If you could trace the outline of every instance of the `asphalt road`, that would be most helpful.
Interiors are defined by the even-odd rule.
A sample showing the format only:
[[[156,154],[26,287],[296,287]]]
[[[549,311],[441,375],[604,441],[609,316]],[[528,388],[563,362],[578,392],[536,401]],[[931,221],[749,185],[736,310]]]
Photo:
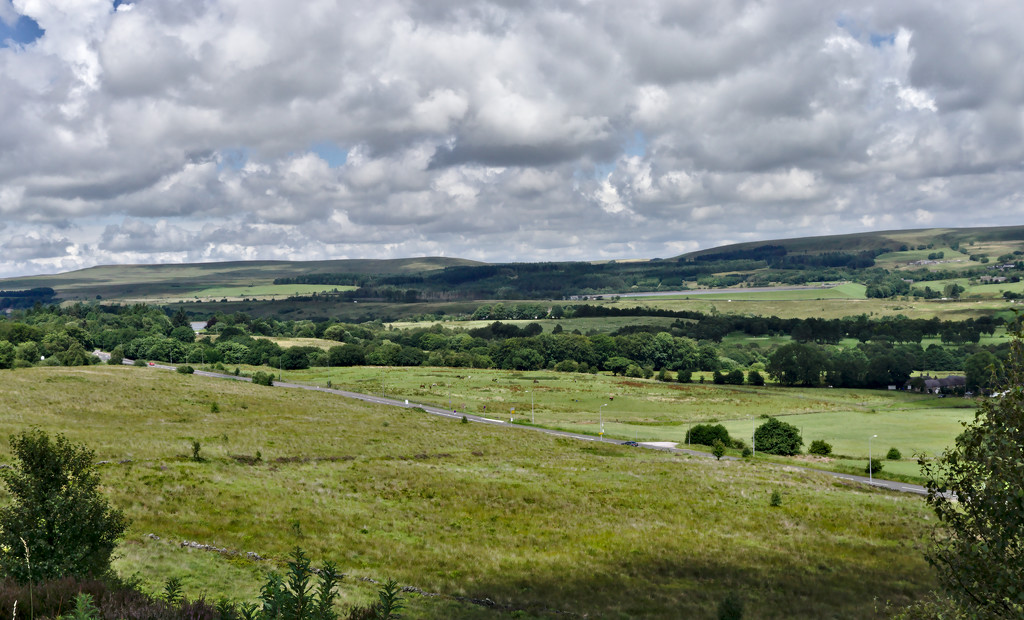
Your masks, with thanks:
[[[407,408],[418,408],[430,414],[448,418],[460,420],[464,417],[470,422],[505,427],[511,430],[536,432],[583,441],[619,444],[624,442],[590,435],[517,424],[502,419],[486,417],[397,399],[330,388],[285,382],[274,381],[274,385],[278,387],[322,392],[371,403]],[[894,491],[926,495],[927,491],[923,486],[868,477],[822,470],[796,465],[764,463],[769,466],[802,470],[819,473],[854,482]],[[711,454],[682,448],[675,448],[639,443],[642,448],[706,458],[714,458]],[[193,374],[212,378],[247,381],[251,378],[197,370]],[[177,366],[150,362],[150,367],[162,370],[175,371]],[[97,351],[95,354],[104,360],[109,359],[109,354]],[[131,365],[134,361],[125,359],[124,364]],[[723,457],[724,460],[736,460],[736,457]]]

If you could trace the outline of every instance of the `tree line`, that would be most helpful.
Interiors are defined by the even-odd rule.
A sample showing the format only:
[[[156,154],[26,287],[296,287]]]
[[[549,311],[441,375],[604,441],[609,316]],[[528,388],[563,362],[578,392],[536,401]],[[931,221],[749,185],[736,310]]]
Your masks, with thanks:
[[[547,334],[539,321],[520,326],[496,320],[480,328],[467,329],[442,325],[402,330],[387,328],[378,322],[359,324],[324,321],[283,321],[251,317],[241,312],[211,316],[202,335],[196,335],[183,308],[170,315],[160,308],[138,305],[115,308],[78,305],[35,308],[0,323],[0,368],[23,367],[41,364],[80,365],[95,363],[94,348],[112,352],[116,358],[147,359],[183,364],[263,365],[290,371],[315,366],[440,366],[528,370],[549,369],[568,372],[611,372],[616,374],[687,381],[695,371],[720,372],[723,382],[760,382],[764,373],[782,385],[829,385],[837,387],[882,387],[905,384],[913,370],[944,371],[972,369],[970,390],[986,387],[990,382],[979,369],[1006,355],[1006,347],[976,345],[980,333],[992,333],[1001,320],[985,317],[958,322],[902,318],[790,319],[685,313],[669,326],[633,325],[608,334],[563,331],[559,323]],[[507,311],[495,306],[481,312],[526,316],[618,314],[630,311],[595,306],[549,307],[523,303]],[[788,343],[763,347],[755,342],[722,343],[724,335],[738,333],[791,337]],[[267,337],[323,338],[338,343],[326,350],[312,346],[283,347]],[[947,344],[922,347],[919,340],[926,335],[940,335]],[[839,345],[843,338],[857,338],[855,346]]]

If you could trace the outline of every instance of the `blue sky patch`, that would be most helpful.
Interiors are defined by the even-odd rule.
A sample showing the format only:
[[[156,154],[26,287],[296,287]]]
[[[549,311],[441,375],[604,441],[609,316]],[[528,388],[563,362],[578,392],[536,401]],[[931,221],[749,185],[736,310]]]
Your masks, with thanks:
[[[872,47],[880,48],[884,45],[892,45],[895,41],[895,33],[884,33],[865,31],[859,24],[845,16],[840,16],[835,22],[838,27],[846,31],[857,40],[862,40],[866,37]]]
[[[645,135],[640,131],[635,131],[632,138],[624,146],[624,154],[631,156],[645,157],[647,142]]]
[[[347,160],[348,151],[329,141],[323,141],[312,144],[310,151],[316,154],[322,159],[328,163],[331,168],[336,168],[344,165]]]
[[[0,47],[11,47],[11,44],[23,45],[27,45],[37,40],[44,34],[44,30],[40,28],[37,22],[25,16],[19,16],[18,20],[13,27],[7,25],[4,21],[0,20]]]
[[[247,163],[249,155],[247,148],[230,148],[228,149],[222,149],[219,151],[218,166],[218,170],[222,170],[228,168],[235,170],[240,170]]]

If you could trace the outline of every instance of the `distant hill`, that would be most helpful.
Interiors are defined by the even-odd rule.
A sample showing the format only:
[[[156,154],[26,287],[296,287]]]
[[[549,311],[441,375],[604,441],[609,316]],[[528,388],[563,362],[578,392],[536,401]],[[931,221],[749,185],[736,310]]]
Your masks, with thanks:
[[[831,252],[867,252],[885,249],[897,251],[904,245],[910,249],[931,244],[937,247],[967,246],[972,244],[998,243],[1002,244],[1011,243],[1024,247],[1024,226],[1009,226],[1005,227],[965,228],[942,228],[878,231],[837,235],[745,242],[696,251],[676,257],[690,260],[711,255],[750,251],[767,245],[780,246],[790,254],[817,254]]]
[[[583,296],[731,287],[768,287],[830,281],[852,281],[868,286],[868,297],[912,294],[908,282],[935,282],[929,295],[938,296],[950,278],[980,277],[999,262],[1012,262],[1024,272],[1024,226],[983,228],[941,228],[873,232],[740,243],[703,250],[667,259],[490,264],[455,258],[431,257],[387,260],[257,261],[188,264],[100,266],[61,274],[0,280],[0,291],[9,291],[2,307],[24,307],[36,300],[18,297],[33,289],[52,291],[57,300],[141,303],[164,305],[182,302],[274,304],[274,313],[284,313],[299,303],[462,303],[486,300],[570,299]]]
[[[196,292],[217,287],[239,287],[269,285],[276,279],[315,274],[340,273],[373,275],[390,274],[415,274],[440,270],[447,267],[483,265],[484,263],[463,259],[442,257],[415,258],[380,260],[363,259],[312,261],[245,261],[150,265],[105,265],[59,274],[0,279],[0,288],[9,290],[48,287],[61,299],[107,299],[153,297],[168,295],[186,297]]]

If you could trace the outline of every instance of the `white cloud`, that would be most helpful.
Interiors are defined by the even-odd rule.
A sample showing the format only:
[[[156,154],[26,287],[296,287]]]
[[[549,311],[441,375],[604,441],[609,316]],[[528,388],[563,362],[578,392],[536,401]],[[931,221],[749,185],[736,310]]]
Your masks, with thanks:
[[[983,225],[1018,224],[1024,181],[1024,82],[1006,77],[1024,73],[1024,43],[1016,25],[1024,21],[1024,4],[989,2],[767,0],[757,3],[681,3],[668,0],[515,3],[481,0],[424,3],[384,0],[371,5],[319,0],[290,5],[270,0],[143,2],[113,11],[109,0],[0,0],[0,18],[8,24],[24,13],[46,31],[36,43],[0,49],[0,210],[5,223],[0,242],[22,257],[3,266],[7,275],[129,259],[133,262],[231,258],[387,257],[430,253],[499,261],[614,257],[615,251],[656,257],[725,241],[905,226],[958,226],[968,204]],[[316,144],[331,144],[348,157],[330,163],[309,151]]]
[[[754,175],[743,181],[738,187],[738,192],[743,199],[755,202],[805,200],[818,196],[821,192],[814,174],[810,171],[793,168],[785,172]]]

